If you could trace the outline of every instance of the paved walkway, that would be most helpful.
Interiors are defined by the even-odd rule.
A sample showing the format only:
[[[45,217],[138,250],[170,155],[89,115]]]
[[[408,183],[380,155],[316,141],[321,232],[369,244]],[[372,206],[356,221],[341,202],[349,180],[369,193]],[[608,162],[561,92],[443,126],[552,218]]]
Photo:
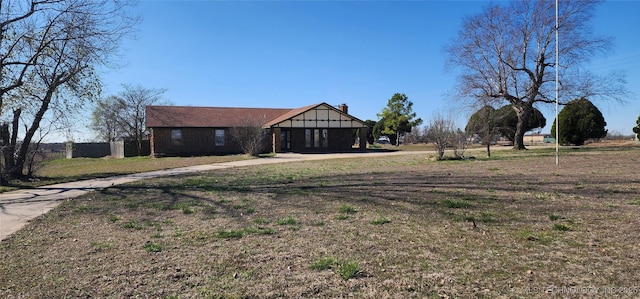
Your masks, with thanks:
[[[23,189],[4,193],[0,193],[0,240],[4,239],[20,229],[31,220],[49,211],[66,200],[74,198],[89,192],[116,185],[152,178],[228,168],[278,163],[315,160],[393,155],[424,154],[433,154],[433,152],[412,152],[401,151],[397,152],[370,153],[310,154],[279,154],[274,158],[255,159],[187,167],[134,174],[80,181],[44,186],[33,189]]]

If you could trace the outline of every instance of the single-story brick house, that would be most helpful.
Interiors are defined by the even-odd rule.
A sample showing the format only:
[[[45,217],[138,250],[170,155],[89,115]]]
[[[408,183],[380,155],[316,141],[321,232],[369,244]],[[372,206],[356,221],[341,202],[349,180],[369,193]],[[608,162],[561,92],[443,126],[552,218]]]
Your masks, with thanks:
[[[268,137],[264,139],[264,147],[274,152],[298,152],[302,153],[341,152],[366,149],[366,136],[368,128],[364,122],[348,114],[348,106],[343,104],[336,108],[325,103],[321,103],[293,109],[255,108],[205,107],[175,106],[146,106],[146,127],[150,134],[151,156],[185,156],[242,153],[241,147],[231,138],[230,129],[242,127],[262,127]],[[359,147],[354,148],[354,132],[358,132]]]

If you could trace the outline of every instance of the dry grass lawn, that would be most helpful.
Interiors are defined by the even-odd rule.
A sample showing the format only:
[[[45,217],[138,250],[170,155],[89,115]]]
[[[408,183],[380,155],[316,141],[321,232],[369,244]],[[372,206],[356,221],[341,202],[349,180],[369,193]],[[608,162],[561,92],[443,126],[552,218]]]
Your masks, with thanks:
[[[282,297],[441,298],[488,298],[611,297],[634,298],[640,296],[640,148],[565,151],[557,168],[552,150],[501,153],[494,159],[436,162],[419,155],[293,163],[234,169],[152,180],[108,188],[65,203],[0,243],[0,298],[278,298]]]
[[[107,157],[101,158],[75,158],[71,159],[61,158],[45,161],[37,165],[34,170],[35,177],[29,180],[12,180],[6,185],[0,185],[0,192],[6,192],[18,189],[25,189],[54,184],[83,180],[159,170],[207,164],[221,163],[248,159],[252,158],[245,155],[228,155],[226,156],[184,157],[167,157],[160,159],[152,158],[148,156],[140,157],[114,158]]]

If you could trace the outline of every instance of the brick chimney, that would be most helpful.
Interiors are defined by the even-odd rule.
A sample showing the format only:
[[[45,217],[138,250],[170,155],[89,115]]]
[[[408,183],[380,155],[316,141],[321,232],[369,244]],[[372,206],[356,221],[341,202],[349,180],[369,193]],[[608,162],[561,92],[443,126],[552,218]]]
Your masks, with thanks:
[[[343,103],[344,104],[341,104],[338,106],[339,110],[346,114],[348,114],[348,107],[347,105]]]

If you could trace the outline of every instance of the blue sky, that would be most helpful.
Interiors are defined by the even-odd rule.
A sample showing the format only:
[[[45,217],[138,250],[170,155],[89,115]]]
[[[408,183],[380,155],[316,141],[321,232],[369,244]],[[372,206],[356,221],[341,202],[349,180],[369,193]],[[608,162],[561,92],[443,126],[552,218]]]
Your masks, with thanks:
[[[450,101],[446,95],[455,87],[455,73],[445,70],[443,47],[458,33],[462,17],[478,13],[489,1],[141,1],[135,9],[143,19],[138,28],[137,39],[125,41],[121,59],[122,69],[108,71],[103,77],[105,96],[119,92],[122,84],[137,84],[149,88],[166,88],[165,99],[176,105],[293,108],[321,102],[337,105],[343,103],[348,104],[350,113],[359,118],[377,120],[377,115],[394,93],[405,93],[414,104],[414,111],[427,123],[434,114],[447,114],[460,104]],[[614,52],[607,57],[597,57],[591,63],[594,72],[623,71],[627,73],[628,89],[635,94],[626,104],[595,102],[605,116],[609,130],[630,134],[640,111],[640,34],[636,33],[640,25],[640,1],[609,1],[598,7],[593,24],[594,32],[615,36]],[[554,117],[554,105],[541,107],[549,125],[542,132],[548,132]],[[463,128],[471,111],[458,109],[459,125]]]

